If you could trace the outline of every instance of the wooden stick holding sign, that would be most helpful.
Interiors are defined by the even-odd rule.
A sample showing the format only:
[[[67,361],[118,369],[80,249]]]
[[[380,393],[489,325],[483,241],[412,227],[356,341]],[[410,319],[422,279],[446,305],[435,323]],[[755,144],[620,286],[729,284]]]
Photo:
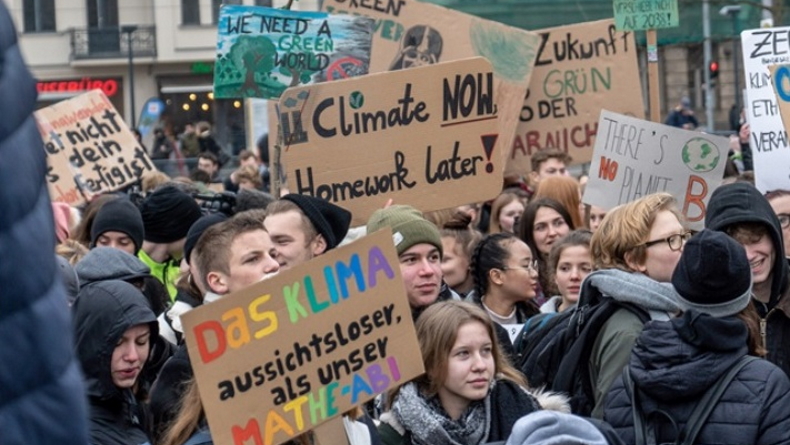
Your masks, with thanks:
[[[650,119],[655,122],[661,122],[661,100],[659,80],[659,64],[657,34],[656,29],[676,27],[679,25],[679,17],[677,0],[614,0],[613,4],[616,29],[620,31],[630,31],[645,30],[647,42],[648,72]]]

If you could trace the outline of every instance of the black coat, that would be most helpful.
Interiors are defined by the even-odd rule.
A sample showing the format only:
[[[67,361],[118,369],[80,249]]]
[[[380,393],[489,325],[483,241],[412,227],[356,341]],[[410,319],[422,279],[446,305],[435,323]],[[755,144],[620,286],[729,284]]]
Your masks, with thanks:
[[[76,350],[83,369],[90,407],[90,423],[91,443],[102,445],[108,444],[133,445],[144,443],[149,439],[147,434],[146,415],[132,390],[119,388],[112,382],[111,361],[113,352],[118,341],[129,328],[141,324],[149,324],[151,331],[151,340],[158,336],[158,324],[155,316],[141,292],[131,284],[120,281],[102,281],[87,286],[81,290],[73,308]]]
[[[45,181],[46,165],[44,147],[32,114],[36,104],[36,83],[26,67],[17,42],[17,34],[4,2],[0,2],[0,124],[0,332],[4,333],[0,346],[0,432],[0,442],[4,445],[39,444],[85,444],[87,440],[87,408],[79,366],[73,351],[67,299],[54,257],[55,237],[50,199]]]
[[[641,401],[645,419],[656,419],[658,443],[674,442],[677,433],[670,423],[657,413],[662,409],[677,422],[677,429],[682,428],[702,395],[736,362],[747,353],[747,332],[745,324],[735,317],[715,318],[689,310],[681,317],[667,322],[653,321],[647,323],[632,352],[629,366],[634,384],[647,395]],[[716,405],[697,439],[697,445],[714,444],[722,445],[733,444],[777,445],[790,443],[790,380],[778,367],[765,360],[755,360],[739,371]],[[615,381],[606,399],[604,419],[611,424],[626,443],[634,443],[633,413],[630,400],[621,375]]]

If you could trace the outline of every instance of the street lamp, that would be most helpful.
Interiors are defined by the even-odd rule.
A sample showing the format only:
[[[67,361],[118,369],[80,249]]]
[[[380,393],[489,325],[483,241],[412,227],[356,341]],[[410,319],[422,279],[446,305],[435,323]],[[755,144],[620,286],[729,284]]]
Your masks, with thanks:
[[[132,34],[138,29],[138,25],[123,25],[121,28],[121,32],[127,34],[127,46],[129,70],[130,92],[131,118],[131,128],[136,129],[135,102],[134,70],[133,61],[133,57]]]
[[[741,10],[741,5],[729,5],[721,8],[719,12],[721,16],[729,16],[732,18],[734,38],[733,43],[734,79],[735,85],[735,101],[736,109],[740,112],[741,105],[740,104],[741,95],[739,83],[739,75],[738,34],[738,16]]]

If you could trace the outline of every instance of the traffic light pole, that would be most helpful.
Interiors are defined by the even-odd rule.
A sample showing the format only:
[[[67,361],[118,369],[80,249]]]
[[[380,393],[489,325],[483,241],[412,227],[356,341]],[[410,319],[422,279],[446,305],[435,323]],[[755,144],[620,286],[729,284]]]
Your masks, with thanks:
[[[714,113],[715,105],[715,100],[711,83],[712,82],[710,69],[712,58],[710,18],[710,9],[709,0],[704,0],[702,5],[704,44],[704,54],[705,106],[707,126],[708,133],[715,131]]]

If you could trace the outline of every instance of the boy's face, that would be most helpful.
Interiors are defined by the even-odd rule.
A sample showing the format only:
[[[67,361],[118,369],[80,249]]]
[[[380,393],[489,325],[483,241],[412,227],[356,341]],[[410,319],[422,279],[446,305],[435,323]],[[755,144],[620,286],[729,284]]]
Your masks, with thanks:
[[[263,230],[255,230],[237,235],[231,243],[228,268],[229,272],[227,275],[223,273],[217,273],[218,277],[212,285],[212,290],[221,295],[238,291],[260,281],[265,278],[278,272],[280,266],[271,256],[273,246],[268,233]]]
[[[441,268],[441,255],[437,247],[426,243],[420,243],[409,248],[399,256],[399,263],[410,306],[416,308],[427,306],[435,302],[440,293],[443,274]]]
[[[280,268],[284,270],[305,262],[322,253],[327,249],[322,236],[318,235],[308,240],[304,231],[301,213],[295,209],[284,212],[266,216],[264,223],[273,243],[274,257],[279,264]]]
[[[568,173],[566,164],[557,158],[550,158],[541,163],[537,171],[530,172],[530,178],[535,187],[544,179],[553,176],[566,176],[570,173]]]
[[[753,282],[756,286],[772,279],[772,270],[775,259],[775,250],[770,236],[766,234],[761,237],[757,240],[746,240],[741,237],[735,239],[742,244],[745,249],[752,270]]]

